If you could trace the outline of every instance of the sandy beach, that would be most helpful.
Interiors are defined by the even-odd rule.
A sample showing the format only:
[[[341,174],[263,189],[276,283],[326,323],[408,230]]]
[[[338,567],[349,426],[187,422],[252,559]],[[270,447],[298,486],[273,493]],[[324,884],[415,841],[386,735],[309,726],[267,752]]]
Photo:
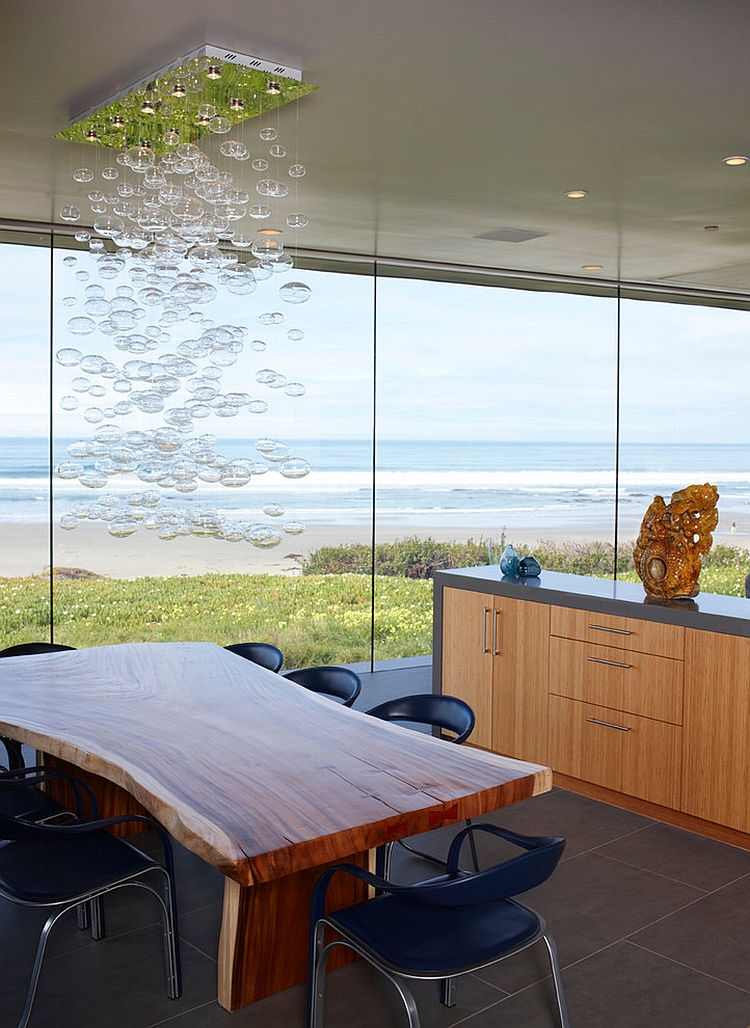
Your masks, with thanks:
[[[178,537],[172,540],[161,540],[152,532],[142,529],[127,538],[113,538],[102,523],[83,524],[71,531],[53,529],[54,567],[83,569],[106,577],[131,579],[147,576],[161,577],[207,573],[237,573],[298,574],[300,556],[324,546],[371,542],[369,525],[312,525],[301,535],[288,537],[277,547],[267,550],[259,549],[246,542],[232,543],[214,538]],[[49,527],[41,524],[4,524],[0,525],[0,577],[40,575],[50,566]],[[581,542],[595,540],[611,540],[611,524],[580,523],[571,521],[554,529],[548,524],[528,524],[521,528],[505,526],[505,542],[532,545],[542,540]],[[415,536],[443,541],[492,540],[495,548],[502,544],[502,530],[461,526],[416,527],[400,524],[378,526],[377,542],[388,542]],[[750,521],[724,511],[713,541],[750,550]],[[634,540],[639,528],[635,522],[621,534],[622,541]]]

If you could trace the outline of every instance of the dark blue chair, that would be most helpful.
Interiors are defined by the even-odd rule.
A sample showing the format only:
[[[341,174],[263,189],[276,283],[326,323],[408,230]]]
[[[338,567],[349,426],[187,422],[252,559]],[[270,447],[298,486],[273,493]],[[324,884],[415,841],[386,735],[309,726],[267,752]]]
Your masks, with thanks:
[[[256,664],[274,672],[278,672],[282,666],[284,658],[281,650],[272,644],[260,642],[246,642],[224,646],[224,648]]]
[[[561,1028],[571,1028],[555,943],[541,915],[513,898],[539,885],[552,875],[566,844],[561,837],[525,837],[485,823],[464,828],[452,842],[443,876],[411,886],[397,886],[355,865],[343,864],[325,871],[317,881],[312,898],[307,1028],[322,1028],[326,963],[336,945],[352,949],[393,982],[405,1005],[410,1028],[420,1028],[416,1003],[407,983],[411,979],[432,979],[441,981],[441,1003],[453,1005],[452,979],[505,959],[542,940],[545,944],[554,982],[557,1011]],[[497,866],[475,873],[464,873],[459,867],[459,852],[466,837],[478,831],[491,833],[525,851]],[[375,897],[330,914],[325,913],[326,896],[332,876],[342,872],[354,876],[377,890]],[[330,942],[324,941],[327,927],[335,933]]]
[[[409,723],[429,725],[440,730],[442,737],[459,744],[464,742],[470,735],[475,725],[475,715],[471,706],[460,698],[443,694],[425,693],[405,696],[385,701],[365,711],[370,715],[384,720]]]
[[[342,666],[322,666],[305,668],[284,672],[282,676],[310,690],[327,696],[338,701],[347,707],[351,707],[361,690],[361,681],[355,672]]]
[[[17,1028],[25,1028],[29,1020],[50,931],[61,916],[71,909],[90,908],[94,939],[102,939],[106,933],[101,898],[115,889],[131,885],[145,889],[154,895],[161,905],[168,995],[173,999],[182,994],[171,843],[166,831],[151,819],[137,815],[127,815],[89,822],[60,825],[32,824],[0,813],[0,839],[7,840],[0,848],[0,896],[23,906],[52,908],[40,934],[25,1005]],[[163,848],[163,861],[159,862],[104,829],[125,822],[141,822],[159,834]],[[162,880],[160,889],[149,880],[155,876]]]
[[[383,720],[401,723],[405,725],[423,724],[439,730],[441,738],[459,744],[468,739],[475,725],[475,714],[470,705],[460,698],[444,694],[425,693],[405,696],[385,701],[370,709],[365,713]],[[381,872],[385,878],[390,878],[392,852],[394,843],[388,843],[379,856]],[[420,858],[445,866],[444,860],[414,847],[403,840],[398,840],[398,844]],[[478,856],[473,836],[469,840],[474,871],[479,869]],[[472,822],[466,821],[467,826]]]

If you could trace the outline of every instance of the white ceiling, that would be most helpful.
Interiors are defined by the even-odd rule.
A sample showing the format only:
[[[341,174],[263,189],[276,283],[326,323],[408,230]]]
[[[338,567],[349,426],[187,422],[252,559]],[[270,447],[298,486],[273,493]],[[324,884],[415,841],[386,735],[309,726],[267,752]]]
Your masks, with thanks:
[[[71,170],[84,162],[86,147],[52,138],[68,121],[68,112],[98,102],[206,42],[296,66],[320,90],[299,102],[299,158],[308,168],[303,191],[310,225],[299,237],[300,245],[334,251],[585,277],[673,283],[718,290],[750,292],[750,167],[726,168],[721,158],[750,151],[750,11],[743,0],[434,0],[62,0],[4,0],[0,9],[0,75],[3,99],[0,135],[0,220],[56,222],[60,204],[71,200]],[[498,229],[519,229],[546,234],[523,243],[475,238]],[[589,192],[578,202],[563,194],[576,187]],[[295,111],[286,107],[280,118],[289,128]],[[582,272],[585,264],[602,264],[602,272]]]

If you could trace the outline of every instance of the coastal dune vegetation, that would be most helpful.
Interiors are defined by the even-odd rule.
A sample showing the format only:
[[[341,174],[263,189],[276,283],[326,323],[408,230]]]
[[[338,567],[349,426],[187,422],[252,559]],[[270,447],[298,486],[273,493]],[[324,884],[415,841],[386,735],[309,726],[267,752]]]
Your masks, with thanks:
[[[490,564],[499,560],[500,549],[485,540],[445,543],[428,538],[411,537],[374,547],[357,544],[321,548],[300,559],[297,575],[230,574],[114,579],[91,575],[79,569],[54,569],[50,575],[0,579],[0,646],[50,637],[50,609],[54,609],[54,641],[80,647],[147,641],[211,641],[222,645],[252,639],[273,642],[285,652],[285,667],[370,660],[372,632],[376,660],[430,654],[432,645],[432,576],[437,570]],[[515,545],[519,556],[533,553],[544,570],[611,578],[615,554],[612,545],[600,542],[541,541],[531,546]],[[744,579],[750,568],[750,551],[718,544],[703,560],[700,582],[701,592],[744,596]],[[632,543],[622,545],[617,552],[617,579],[638,581],[631,561]],[[377,571],[373,596],[371,571]]]

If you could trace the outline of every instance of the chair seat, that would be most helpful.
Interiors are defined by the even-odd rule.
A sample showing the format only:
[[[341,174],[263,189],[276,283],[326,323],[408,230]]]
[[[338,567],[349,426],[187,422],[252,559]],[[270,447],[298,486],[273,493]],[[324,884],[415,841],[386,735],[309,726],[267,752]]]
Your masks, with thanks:
[[[0,847],[0,890],[22,902],[36,904],[55,904],[105,887],[110,883],[161,865],[128,843],[103,830],[79,835],[55,836],[39,841],[15,841]]]
[[[464,907],[449,907],[410,902],[392,894],[387,894],[328,915],[329,922],[356,937],[396,971],[425,973],[430,971],[437,978],[485,964],[534,939],[541,929],[541,920],[534,911],[509,899]]]
[[[23,788],[4,789],[0,787],[0,811],[11,817],[37,821],[45,820],[69,813],[68,809],[45,792],[33,787]]]

